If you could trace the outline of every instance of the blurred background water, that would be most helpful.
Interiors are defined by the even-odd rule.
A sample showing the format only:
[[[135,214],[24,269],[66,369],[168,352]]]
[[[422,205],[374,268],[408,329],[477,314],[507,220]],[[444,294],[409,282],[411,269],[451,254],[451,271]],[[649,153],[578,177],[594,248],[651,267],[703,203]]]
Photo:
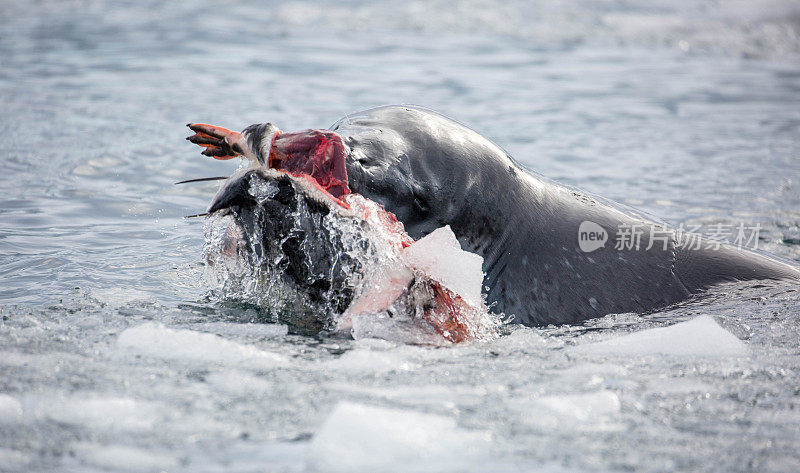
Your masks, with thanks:
[[[250,317],[243,309],[232,314],[205,302],[202,278],[202,220],[180,217],[204,211],[217,185],[172,186],[179,179],[229,174],[236,165],[203,158],[185,140],[187,122],[209,122],[235,129],[270,120],[285,130],[326,127],[348,112],[389,103],[413,103],[439,110],[490,137],[526,166],[549,177],[643,209],[673,224],[759,224],[760,248],[800,262],[800,5],[792,1],[587,1],[333,2],[81,2],[44,0],[0,5],[0,190],[0,402],[0,471],[161,470],[291,471],[334,468],[313,458],[325,450],[310,441],[339,399],[445,415],[457,420],[458,429],[488,432],[491,451],[470,464],[476,469],[789,471],[800,469],[798,294],[795,286],[736,285],[719,290],[704,302],[643,317],[611,316],[578,328],[521,329],[495,343],[444,350],[323,340],[287,334],[281,326],[235,324]],[[706,312],[748,345],[748,356],[718,359],[649,356],[586,362],[567,355],[564,347],[693,317]],[[599,413],[579,422],[589,429],[519,421],[548,409],[538,396],[599,395]],[[249,365],[252,347],[293,362]],[[176,335],[160,325],[122,336],[146,320],[192,331]],[[186,354],[192,345],[233,355]],[[199,332],[222,334],[212,340],[193,337]],[[137,333],[150,342],[124,342]]]

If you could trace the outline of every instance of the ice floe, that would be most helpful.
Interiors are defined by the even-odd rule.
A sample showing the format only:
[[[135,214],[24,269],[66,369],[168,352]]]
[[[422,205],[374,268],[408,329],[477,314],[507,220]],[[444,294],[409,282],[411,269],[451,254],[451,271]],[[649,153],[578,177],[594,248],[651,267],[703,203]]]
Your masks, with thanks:
[[[78,425],[94,431],[109,431],[148,432],[153,429],[157,422],[161,417],[157,405],[144,401],[138,401],[130,398],[120,397],[85,396],[75,396],[58,400],[49,399],[42,401],[39,410],[47,418],[65,424]]]
[[[213,363],[224,364],[245,364],[253,368],[270,368],[284,365],[289,361],[284,356],[262,350],[254,346],[238,343],[213,334],[183,329],[172,329],[157,323],[148,322],[125,330],[118,336],[117,345],[120,350],[136,353],[148,357],[173,361]]]
[[[700,316],[694,319],[667,327],[650,329],[594,343],[581,345],[572,348],[572,353],[589,354],[650,355],[699,356],[747,356],[747,347],[742,341],[721,327],[709,316]]]
[[[85,463],[105,470],[135,473],[163,472],[177,469],[180,464],[179,459],[164,453],[160,453],[138,448],[120,445],[78,444],[73,447]]]
[[[469,465],[471,460],[486,454],[489,448],[489,439],[487,433],[459,428],[454,419],[442,416],[411,411],[376,407],[342,401],[335,408],[312,439],[308,456],[309,465],[313,470],[331,472],[380,471],[464,471]]]
[[[479,307],[482,303],[481,292],[484,275],[482,270],[483,258],[476,254],[462,250],[460,245],[450,227],[447,225],[435,230],[403,250],[402,255],[409,266],[422,272],[460,296],[472,306]]]

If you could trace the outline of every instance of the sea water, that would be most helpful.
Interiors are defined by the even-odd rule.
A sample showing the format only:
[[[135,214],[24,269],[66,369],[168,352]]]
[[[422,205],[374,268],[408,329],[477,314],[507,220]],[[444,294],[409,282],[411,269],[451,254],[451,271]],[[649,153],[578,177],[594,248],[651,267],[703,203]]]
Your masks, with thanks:
[[[496,340],[436,348],[368,338],[354,341],[297,334],[285,325],[262,323],[258,307],[211,302],[203,276],[203,220],[181,218],[205,210],[218,184],[174,186],[181,179],[231,174],[237,165],[204,158],[185,140],[187,122],[208,122],[236,129],[269,120],[285,130],[326,127],[349,112],[389,103],[414,103],[438,110],[487,135],[532,170],[664,218],[670,225],[759,227],[758,248],[798,262],[800,253],[800,11],[795,1],[701,1],[559,2],[544,1],[380,2],[52,2],[11,2],[0,8],[0,325],[0,471],[710,471],[800,471],[800,305],[797,284],[751,282],[719,286],[701,300],[646,315],[616,314],[573,327],[515,328]]]

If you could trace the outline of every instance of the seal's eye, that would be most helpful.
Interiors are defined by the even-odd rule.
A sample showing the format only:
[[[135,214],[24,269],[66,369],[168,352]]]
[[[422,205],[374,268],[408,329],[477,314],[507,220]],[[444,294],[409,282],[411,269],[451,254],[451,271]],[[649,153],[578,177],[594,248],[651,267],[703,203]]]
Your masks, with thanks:
[[[376,165],[376,160],[365,153],[361,152],[353,152],[353,156],[356,162],[363,167],[372,167]]]

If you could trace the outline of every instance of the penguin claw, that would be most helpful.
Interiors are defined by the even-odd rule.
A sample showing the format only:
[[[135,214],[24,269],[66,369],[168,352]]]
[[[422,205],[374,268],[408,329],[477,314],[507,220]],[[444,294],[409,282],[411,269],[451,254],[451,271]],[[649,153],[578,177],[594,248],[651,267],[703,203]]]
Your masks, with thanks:
[[[228,160],[242,154],[234,150],[231,144],[236,143],[242,138],[241,133],[232,131],[222,127],[199,123],[190,123],[186,125],[197,134],[185,138],[191,142],[205,148],[201,154],[212,157],[219,160]]]
[[[223,148],[217,147],[208,147],[200,153],[204,155],[212,157],[219,160],[227,160],[236,157],[236,154],[229,150]]]
[[[212,137],[203,133],[199,133],[185,138],[189,141],[195,144],[202,146],[220,146],[221,140],[217,138]]]
[[[186,125],[193,131],[199,134],[205,134],[211,137],[222,139],[231,134],[238,133],[227,129],[222,127],[200,123],[190,123]]]

